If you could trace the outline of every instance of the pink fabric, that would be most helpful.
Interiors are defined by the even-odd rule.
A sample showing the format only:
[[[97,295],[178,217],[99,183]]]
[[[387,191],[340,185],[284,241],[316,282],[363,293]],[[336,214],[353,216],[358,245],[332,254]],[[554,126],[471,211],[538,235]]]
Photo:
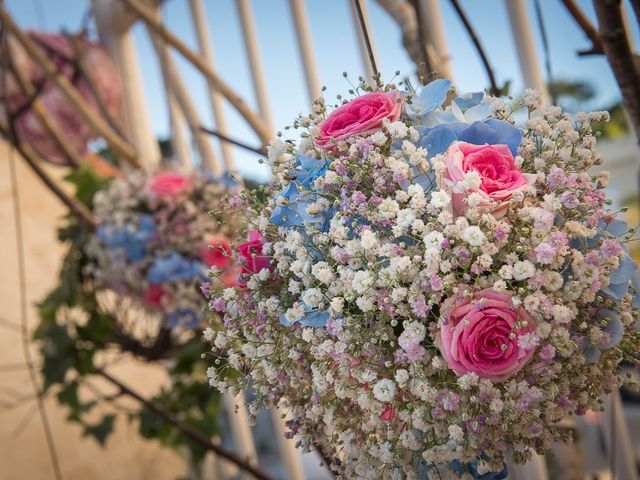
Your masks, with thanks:
[[[445,159],[446,169],[439,174],[438,181],[440,187],[450,190],[460,181],[464,179],[466,172],[475,171],[480,175],[481,183],[477,192],[483,197],[477,207],[489,209],[496,217],[503,217],[508,207],[507,203],[516,191],[520,191],[535,183],[536,175],[523,173],[516,165],[514,159],[508,146],[500,144],[494,145],[475,145],[463,142],[455,142],[448,149]],[[468,207],[464,201],[468,194],[451,191],[453,212],[457,215],[463,215]]]
[[[387,93],[379,92],[374,92],[363,95],[334,110],[320,126],[321,135],[314,140],[319,147],[329,150],[334,148],[334,142],[358,135],[372,133],[381,128],[384,120],[394,121],[400,118],[402,107],[399,101],[401,97],[399,92],[393,91]]]
[[[88,143],[97,136],[63,94],[46,78],[41,70],[16,42],[11,42],[9,48],[16,65],[35,87],[40,90],[39,98],[53,121],[59,129],[66,143],[81,155],[87,153]],[[13,113],[23,109],[16,119],[15,126],[17,134],[22,141],[29,144],[44,160],[57,164],[65,164],[66,157],[33,110],[27,104],[28,100],[13,75],[7,72],[1,72],[7,80],[7,88],[5,93],[0,92]],[[78,41],[82,56],[82,64],[111,117],[119,122],[121,94],[121,88],[116,71],[105,50],[97,44],[82,38]],[[54,64],[63,76],[73,84],[95,112],[104,117],[89,82],[73,65],[74,50],[68,39],[63,35],[55,35],[42,32],[30,31],[29,35],[41,48],[43,52]]]
[[[153,177],[150,181],[148,187],[150,192],[162,198],[173,198],[180,197],[188,192],[191,187],[191,180],[187,177],[179,173],[173,172],[162,172]]]
[[[441,314],[447,323],[442,325],[439,334],[439,348],[449,367],[459,375],[474,371],[479,377],[497,381],[508,380],[524,367],[534,354],[534,348],[525,349],[518,346],[518,337],[535,331],[534,321],[522,307],[516,307],[511,304],[511,296],[487,289],[476,293],[472,298],[468,297],[461,301],[446,302]]]

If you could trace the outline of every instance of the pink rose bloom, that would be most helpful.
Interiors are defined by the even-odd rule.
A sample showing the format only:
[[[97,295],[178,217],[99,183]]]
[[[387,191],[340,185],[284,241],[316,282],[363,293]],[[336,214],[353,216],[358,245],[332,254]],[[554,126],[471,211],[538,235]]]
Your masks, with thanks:
[[[446,166],[445,170],[439,173],[437,180],[439,187],[451,192],[453,213],[457,215],[463,215],[468,208],[465,200],[469,192],[456,192],[453,187],[460,181],[464,179],[466,173],[474,171],[480,175],[480,184],[477,192],[482,197],[477,207],[490,210],[498,219],[505,215],[509,202],[515,192],[522,191],[535,183],[536,175],[523,173],[515,164],[514,159],[508,146],[503,144],[491,145],[475,145],[463,142],[454,142],[448,149],[444,161]]]
[[[519,337],[535,331],[534,322],[523,307],[512,306],[510,295],[498,293],[490,289],[485,289],[460,301],[446,302],[441,314],[447,323],[442,325],[438,336],[439,348],[449,367],[458,375],[474,372],[480,377],[500,382],[509,379],[524,367],[534,354],[534,348],[521,348],[518,342]],[[516,336],[509,336],[513,332]]]
[[[242,244],[237,248],[243,260],[242,265],[242,274],[254,274],[259,272],[265,268],[272,270],[274,268],[269,257],[263,255],[264,239],[259,231],[255,230],[249,232],[248,241]]]
[[[166,296],[166,301],[171,301],[169,293],[159,284],[150,284],[144,293],[144,297],[146,304],[152,307],[157,308],[163,308],[163,300]]]
[[[148,187],[151,192],[160,197],[167,198],[172,198],[179,197],[186,193],[191,188],[191,180],[187,177],[181,174],[174,172],[162,172],[153,177],[149,183]]]
[[[206,245],[202,255],[203,261],[207,267],[215,266],[221,269],[228,265],[231,259],[232,250],[227,239],[223,237],[214,237]]]
[[[74,60],[78,56],[72,44],[66,36],[35,31],[31,31],[27,33],[54,64],[62,75],[75,86],[82,97],[98,115],[104,116],[95,95],[99,95],[111,117],[119,123],[121,95],[121,89],[116,70],[105,50],[99,45],[83,37],[78,37],[78,47],[82,55],[82,62],[91,82],[74,66]],[[57,126],[64,140],[70,147],[81,155],[86,154],[89,140],[96,138],[96,134],[63,94],[44,75],[42,71],[15,41],[9,41],[9,52],[15,60],[16,65],[24,75],[40,92],[38,97],[51,119]],[[28,103],[28,99],[11,73],[4,71],[0,66],[0,74],[7,81],[7,90],[0,93],[12,112],[19,112],[15,121],[15,126],[18,137],[33,148],[44,160],[57,164],[64,164],[68,159]],[[7,52],[1,51],[0,55],[4,56]]]
[[[372,133],[381,128],[384,120],[395,121],[400,118],[401,113],[400,92],[392,91],[387,93],[379,92],[374,92],[363,95],[334,110],[320,126],[321,135],[315,139],[316,145],[328,151],[335,147],[335,142],[357,135]]]

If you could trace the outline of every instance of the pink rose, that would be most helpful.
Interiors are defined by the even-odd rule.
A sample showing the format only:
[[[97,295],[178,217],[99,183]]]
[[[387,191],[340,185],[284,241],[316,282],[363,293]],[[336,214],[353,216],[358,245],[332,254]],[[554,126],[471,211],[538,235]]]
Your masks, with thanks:
[[[171,297],[169,293],[159,284],[150,284],[144,293],[144,297],[146,304],[152,307],[157,308],[162,308],[164,303],[171,302]]]
[[[272,270],[274,268],[269,257],[263,255],[264,239],[259,231],[254,230],[249,233],[247,242],[242,244],[237,248],[243,260],[242,265],[242,274],[254,274],[259,272],[265,268]]]
[[[157,196],[165,198],[172,198],[179,197],[186,193],[191,188],[191,180],[187,177],[181,174],[174,172],[162,172],[153,177],[149,183],[149,190]]]
[[[214,237],[206,245],[202,255],[203,261],[207,267],[215,266],[221,269],[228,265],[231,259],[232,250],[226,238],[222,237]]]
[[[474,371],[479,377],[497,381],[504,381],[516,374],[530,359],[535,351],[530,342],[518,340],[535,330],[534,322],[522,306],[518,307],[511,304],[511,296],[495,292],[491,289],[486,289],[460,301],[446,302],[442,312],[443,322],[438,336],[439,348],[449,367],[458,375]]]
[[[116,122],[120,121],[121,88],[117,72],[108,55],[102,47],[82,36],[77,39],[78,49],[82,54],[84,70],[90,78],[85,77],[74,64],[78,56],[71,42],[66,36],[35,31],[29,31],[28,35],[56,67],[60,73],[76,87],[83,98],[98,115],[105,116],[94,94],[98,94],[109,114]],[[89,141],[97,136],[64,95],[45,77],[43,72],[15,41],[10,41],[8,49],[18,68],[23,74],[39,91],[39,98],[42,105],[58,128],[64,142],[81,155],[87,153]],[[23,142],[28,143],[44,160],[57,164],[65,164],[67,160],[66,156],[52,136],[28,103],[30,99],[26,97],[13,75],[0,67],[0,76],[7,82],[7,90],[1,94],[10,111],[17,113],[15,124],[17,135]]]
[[[508,207],[508,202],[515,192],[522,191],[535,183],[536,175],[523,173],[516,165],[514,159],[508,146],[500,144],[494,145],[475,145],[463,142],[455,142],[449,147],[444,160],[446,167],[437,177],[438,186],[451,192],[453,213],[461,216],[469,208],[465,201],[470,191],[459,193],[455,187],[457,183],[465,178],[465,174],[473,171],[477,172],[480,178],[480,185],[476,191],[481,197],[478,207],[490,210],[496,217],[503,217]]]
[[[329,150],[335,147],[335,142],[357,135],[372,133],[381,128],[384,120],[395,121],[400,118],[401,113],[400,92],[392,91],[387,93],[379,92],[374,92],[363,95],[334,110],[320,126],[321,135],[315,139],[315,144],[324,149]]]

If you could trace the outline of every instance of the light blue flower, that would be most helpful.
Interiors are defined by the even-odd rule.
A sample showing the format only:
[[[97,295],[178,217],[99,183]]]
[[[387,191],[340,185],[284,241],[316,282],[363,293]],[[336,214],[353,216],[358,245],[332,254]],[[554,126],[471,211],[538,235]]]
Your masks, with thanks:
[[[458,460],[455,460],[449,463],[450,468],[456,473],[461,476],[465,473],[471,474],[474,480],[502,480],[508,478],[508,471],[506,466],[503,462],[503,470],[496,472],[491,472],[480,474],[477,469],[477,460],[472,461],[464,464]]]
[[[438,125],[432,128],[416,127],[421,134],[419,146],[426,148],[430,156],[444,153],[453,142],[462,141],[476,145],[493,144],[506,144],[515,156],[522,140],[522,133],[518,128],[506,121],[491,118],[469,124],[458,122]]]
[[[150,214],[139,214],[136,218],[135,222],[129,223],[123,227],[117,228],[111,225],[101,225],[97,231],[97,235],[101,242],[105,244],[108,248],[114,250],[119,249],[123,249],[128,259],[134,262],[142,260],[146,254],[147,244],[155,232],[155,224]]]
[[[296,168],[292,173],[294,180],[276,196],[276,206],[270,218],[271,222],[278,226],[283,226],[289,228],[307,225],[314,225],[321,231],[327,231],[329,227],[329,222],[335,213],[335,208],[330,208],[312,215],[308,211],[310,205],[319,199],[319,195],[314,189],[314,181],[326,173],[328,164],[326,160],[320,160],[298,154],[296,158]]]
[[[173,251],[164,257],[156,258],[147,272],[147,279],[152,283],[167,283],[185,280],[190,280],[202,275],[203,266],[199,262],[187,259],[175,251]]]
[[[305,305],[304,307],[306,312],[305,316],[295,322],[291,322],[286,319],[285,314],[281,314],[279,318],[280,323],[285,326],[289,327],[295,323],[299,323],[307,327],[312,327],[317,328],[326,326],[330,316],[327,310],[315,310]]]
[[[179,309],[173,312],[167,316],[167,323],[172,327],[181,327],[187,329],[192,329],[197,328],[201,325],[201,321],[199,316],[195,311],[191,309],[183,308],[184,309]]]
[[[422,87],[418,93],[412,97],[411,104],[406,104],[406,111],[409,117],[416,119],[424,116],[436,109],[440,107],[445,100],[451,87],[451,81],[444,79],[437,79]]]
[[[606,323],[603,329],[608,335],[608,339],[607,342],[592,346],[590,345],[586,347],[584,353],[587,363],[593,363],[600,358],[602,349],[609,349],[615,347],[622,339],[624,335],[624,326],[617,312],[609,309],[600,309],[596,316],[598,323],[605,321]]]
[[[452,101],[450,106],[443,110],[435,109],[422,117],[422,124],[427,127],[434,127],[441,124],[447,124],[459,122],[469,124],[477,121],[481,121],[489,118],[493,110],[490,103],[483,101],[485,95],[481,92],[476,92],[467,94],[457,97]]]

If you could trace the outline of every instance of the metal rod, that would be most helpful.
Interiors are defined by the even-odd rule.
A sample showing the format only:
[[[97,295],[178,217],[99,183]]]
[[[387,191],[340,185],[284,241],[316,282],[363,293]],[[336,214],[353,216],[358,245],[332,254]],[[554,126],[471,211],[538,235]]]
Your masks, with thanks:
[[[226,135],[219,131],[202,126],[201,125],[200,130],[210,135],[212,135],[218,138],[222,141],[239,147],[244,149],[259,154],[257,155],[265,156],[267,153],[265,149],[261,149],[253,147],[242,142],[238,140],[232,138]]]
[[[367,23],[362,9],[361,0],[353,0],[353,4],[357,15],[361,31],[363,37],[367,52],[369,61],[373,74],[374,80],[376,80],[379,75],[378,69],[377,68],[376,61],[371,41],[367,27]]]

